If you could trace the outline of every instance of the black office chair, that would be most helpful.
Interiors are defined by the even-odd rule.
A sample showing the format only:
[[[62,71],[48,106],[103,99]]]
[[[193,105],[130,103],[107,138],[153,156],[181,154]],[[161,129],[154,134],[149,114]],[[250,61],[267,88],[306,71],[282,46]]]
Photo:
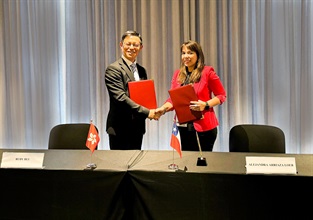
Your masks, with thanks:
[[[246,152],[267,153],[285,153],[285,137],[284,133],[280,128],[273,126],[268,125],[246,124],[240,124],[242,125],[237,125],[231,128],[229,135],[229,152]]]
[[[48,150],[49,149],[81,149],[90,150],[86,146],[87,137],[89,132],[90,124],[86,123],[74,123],[70,124],[61,124],[57,125],[51,129],[49,136]],[[97,127],[95,126],[96,130],[98,131]]]

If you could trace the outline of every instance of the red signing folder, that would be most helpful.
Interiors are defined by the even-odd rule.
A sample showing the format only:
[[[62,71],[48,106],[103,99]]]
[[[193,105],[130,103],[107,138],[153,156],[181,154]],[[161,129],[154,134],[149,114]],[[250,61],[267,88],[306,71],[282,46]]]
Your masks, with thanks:
[[[202,112],[200,111],[194,111],[190,109],[190,101],[197,101],[198,99],[193,87],[191,84],[187,84],[189,85],[182,86],[168,91],[174,107],[177,117],[179,123],[181,124],[192,121],[203,118],[202,117]]]
[[[149,109],[156,109],[157,107],[156,95],[155,90],[154,81],[150,79],[148,80],[132,81],[128,83],[129,92],[130,96],[131,99],[138,104],[143,106]]]

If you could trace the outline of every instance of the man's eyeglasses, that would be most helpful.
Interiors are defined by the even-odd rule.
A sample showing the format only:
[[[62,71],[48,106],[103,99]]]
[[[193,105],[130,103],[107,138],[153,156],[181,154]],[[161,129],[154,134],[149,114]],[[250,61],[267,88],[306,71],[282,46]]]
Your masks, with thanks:
[[[141,44],[136,43],[132,43],[128,42],[123,44],[125,45],[124,46],[128,48],[130,48],[132,45],[134,48],[138,48],[136,49],[140,48]]]

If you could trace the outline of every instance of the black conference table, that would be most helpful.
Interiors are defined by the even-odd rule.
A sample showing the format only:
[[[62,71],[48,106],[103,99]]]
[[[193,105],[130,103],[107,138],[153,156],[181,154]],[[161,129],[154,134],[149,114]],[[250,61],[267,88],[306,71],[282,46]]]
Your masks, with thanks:
[[[0,149],[0,156],[2,160],[2,152],[17,152],[44,153],[44,167],[40,169],[0,168],[1,206],[0,219],[76,219],[115,219],[133,219],[137,220],[154,219],[158,220],[177,219],[195,220],[212,219],[312,219],[311,202],[313,195],[313,155],[240,153],[218,152],[203,152],[207,162],[207,166],[197,166],[198,152],[183,152],[183,158],[179,158],[177,152],[167,151],[121,151],[99,150],[95,151],[91,158],[89,150],[24,150]],[[246,174],[245,161],[246,156],[294,157],[296,161],[297,175]],[[97,164],[97,168],[93,171],[85,169],[86,165],[91,161]],[[179,166],[179,170],[175,171],[168,169],[168,165],[174,163]]]

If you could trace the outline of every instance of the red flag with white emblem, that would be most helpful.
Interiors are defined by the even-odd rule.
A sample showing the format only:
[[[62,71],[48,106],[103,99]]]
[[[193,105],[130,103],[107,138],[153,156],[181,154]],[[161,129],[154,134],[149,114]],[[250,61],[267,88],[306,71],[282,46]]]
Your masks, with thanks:
[[[100,140],[100,138],[98,134],[97,130],[93,124],[91,121],[90,126],[87,138],[86,145],[93,153],[94,151],[98,145],[98,144]]]

